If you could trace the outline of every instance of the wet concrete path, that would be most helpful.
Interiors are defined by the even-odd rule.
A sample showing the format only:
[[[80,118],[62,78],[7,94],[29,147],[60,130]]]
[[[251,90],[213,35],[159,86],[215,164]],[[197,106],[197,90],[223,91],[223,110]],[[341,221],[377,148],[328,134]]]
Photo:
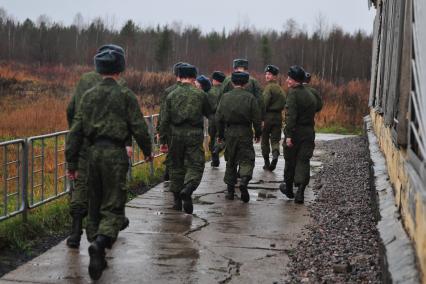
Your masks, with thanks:
[[[262,170],[263,160],[260,154],[260,145],[255,145],[256,153],[256,165],[254,177],[249,186],[251,201],[246,205],[238,199],[231,201],[225,200],[224,195],[226,188],[223,179],[225,164],[222,157],[220,168],[214,169],[207,162],[202,183],[195,193],[194,216],[171,210],[172,196],[165,184],[160,184],[127,204],[126,213],[130,220],[130,227],[121,233],[112,250],[107,253],[108,266],[98,283],[281,283],[287,280],[289,255],[304,231],[304,227],[310,222],[309,214],[305,206],[300,206],[287,199],[279,192],[278,187],[283,178],[284,161],[281,156],[276,169],[273,173]],[[87,250],[88,244],[84,236],[79,250],[71,250],[62,242],[45,253],[1,278],[0,283],[91,283],[87,270],[89,259]],[[312,161],[312,172],[313,176],[321,165],[318,155],[322,154],[317,150]],[[306,193],[306,202],[312,202],[314,197],[309,187]],[[329,136],[320,135],[318,139],[327,140]]]

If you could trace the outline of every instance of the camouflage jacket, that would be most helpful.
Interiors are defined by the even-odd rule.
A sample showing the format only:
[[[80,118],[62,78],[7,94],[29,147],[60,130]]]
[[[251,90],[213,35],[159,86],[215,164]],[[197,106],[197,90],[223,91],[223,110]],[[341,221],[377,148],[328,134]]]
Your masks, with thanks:
[[[207,96],[205,92],[196,88],[192,85],[188,83],[183,83],[167,96],[164,109],[160,123],[160,144],[167,144],[167,133],[174,135],[192,136],[193,135],[203,135],[204,123],[204,117],[208,117],[212,112]]]
[[[227,133],[234,136],[246,136],[253,137],[253,127],[255,131],[255,137],[261,137],[261,119],[260,110],[257,102],[253,95],[244,89],[236,88],[223,95],[218,107],[216,114],[216,123],[218,131],[218,137],[223,139],[225,135],[225,129],[229,130]]]
[[[252,94],[253,94],[257,101],[261,112],[261,118],[263,121],[263,114],[264,106],[262,94],[262,89],[260,85],[257,80],[250,76],[249,81],[243,88]],[[231,80],[231,76],[227,76],[222,84],[221,93],[219,100],[220,102],[222,95],[234,89],[234,86]]]
[[[210,104],[212,112],[212,115],[211,115],[210,115],[209,119],[214,119],[214,116],[215,113],[219,102],[220,90],[220,85],[218,86],[213,86],[207,93],[208,100]]]
[[[83,74],[77,84],[70,102],[67,107],[67,120],[69,129],[72,127],[73,120],[79,109],[79,105],[82,98],[85,92],[92,88],[101,82],[102,82],[102,77],[98,72],[92,71]],[[131,137],[127,137],[125,144],[127,146],[132,146],[132,141]],[[120,78],[118,82],[121,86],[126,86],[124,79]]]
[[[272,118],[278,117],[279,118],[281,117],[281,113],[285,106],[286,102],[285,92],[283,90],[275,81],[270,81],[263,90],[264,108],[265,120],[269,119],[268,115]]]
[[[67,118],[68,126],[70,129],[74,118],[77,113],[80,101],[84,93],[91,88],[102,81],[102,76],[95,71],[91,71],[83,74],[77,84],[70,102],[67,107]]]
[[[162,114],[163,110],[164,111],[166,99],[168,95],[169,94],[173,91],[181,84],[180,82],[176,82],[176,83],[172,85],[165,89],[160,98],[160,108],[159,115],[156,128],[157,132],[161,131],[160,130],[160,125]]]
[[[318,112],[322,110],[323,105],[323,101],[319,92],[319,91],[309,85],[305,85],[306,88],[316,97],[317,101],[317,107],[316,112]]]
[[[88,90],[83,96],[80,103],[78,112],[74,119],[67,141],[66,150],[66,159],[68,163],[68,169],[73,170],[77,169],[78,155],[84,139],[93,144],[97,139],[107,139],[123,145],[124,145],[127,138],[133,136],[138,144],[141,148],[145,156],[151,155],[151,141],[146,123],[134,93],[126,87],[120,86],[113,78],[106,78],[96,86]]]
[[[284,132],[286,138],[293,138],[296,131],[303,127],[314,128],[315,123],[314,120],[315,114],[318,107],[318,103],[316,98],[304,85],[300,85],[290,89],[287,98],[286,107],[287,111],[286,112]]]

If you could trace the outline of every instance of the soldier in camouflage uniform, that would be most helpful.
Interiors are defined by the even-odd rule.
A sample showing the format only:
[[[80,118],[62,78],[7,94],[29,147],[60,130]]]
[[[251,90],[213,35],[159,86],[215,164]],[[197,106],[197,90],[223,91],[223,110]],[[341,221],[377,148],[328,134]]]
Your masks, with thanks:
[[[212,159],[211,166],[215,167],[219,166],[219,153],[215,149],[216,132],[215,119],[215,114],[217,106],[218,100],[218,94],[212,87],[212,85],[208,77],[204,76],[205,75],[201,75],[197,77],[195,83],[197,88],[201,89],[206,92],[211,109],[212,113],[208,118],[208,130],[210,138],[209,145],[209,150],[211,154]]]
[[[221,90],[222,84],[226,77],[224,73],[220,71],[216,71],[212,73],[212,87],[208,94],[210,103],[213,107],[213,114],[209,117],[208,122],[209,123],[208,127],[210,139],[209,148],[212,158],[211,167],[219,167],[220,163],[219,153],[223,150],[223,143],[218,145],[217,140],[217,130],[215,120],[215,114],[219,101]]]
[[[160,103],[160,110],[156,129],[158,134],[160,130],[160,125],[162,114],[163,110],[164,112],[165,103],[167,96],[173,91],[180,85],[180,79],[178,75],[178,67],[183,64],[188,64],[183,62],[178,62],[173,66],[172,71],[176,78],[176,83],[172,85],[165,89],[163,93],[161,94]],[[168,164],[169,162],[168,155],[164,152],[165,156],[164,164],[165,168],[164,177],[164,181],[169,181],[169,168]],[[167,138],[167,134],[165,137]]]
[[[124,51],[120,46],[111,45],[95,55],[95,64],[97,72],[102,75],[103,80],[84,94],[67,140],[66,151],[66,158],[68,165],[67,175],[72,180],[76,179],[80,152],[86,140],[89,144],[87,151],[87,164],[88,168],[87,177],[89,201],[88,214],[88,221],[86,231],[88,239],[91,243],[89,250],[90,259],[89,270],[90,277],[95,280],[100,278],[103,270],[106,266],[105,253],[105,248],[111,248],[117,237],[120,230],[125,222],[124,208],[127,197],[125,185],[129,163],[125,148],[125,141],[133,135],[148,161],[152,159],[151,150],[151,141],[147,126],[135,96],[129,89],[118,84],[119,74],[125,70],[125,58]]]
[[[170,176],[171,180],[170,189],[173,193],[174,197],[174,203],[173,208],[177,210],[182,210],[182,200],[184,211],[189,214],[193,213],[192,194],[197,188],[201,181],[205,164],[205,160],[203,143],[204,139],[204,117],[210,116],[211,110],[206,93],[194,87],[194,81],[197,75],[197,70],[194,66],[188,65],[181,65],[178,69],[179,76],[182,84],[167,96],[164,110],[160,125],[160,138],[161,148],[168,151],[170,162]],[[170,137],[165,137],[166,133],[170,133]]]
[[[79,248],[82,232],[82,226],[83,218],[87,216],[88,202],[86,177],[87,167],[87,153],[88,141],[83,141],[83,145],[79,154],[78,170],[79,174],[78,178],[74,181],[74,187],[71,193],[70,212],[72,219],[72,228],[71,233],[66,242],[68,247],[73,248]],[[71,128],[73,120],[78,111],[81,99],[84,93],[91,88],[102,81],[102,76],[94,71],[83,73],[77,85],[71,100],[67,107],[67,117],[68,127]],[[126,148],[129,158],[132,156],[132,143],[130,138],[126,143]],[[129,222],[127,217],[122,229],[128,226]],[[124,80],[120,80],[119,84],[125,85]],[[99,48],[98,53],[106,47],[104,46]]]
[[[281,140],[282,118],[282,111],[285,106],[285,94],[282,88],[277,82],[277,76],[279,72],[279,68],[273,65],[268,65],[265,69],[265,76],[267,84],[263,92],[264,104],[264,123],[262,131],[262,140],[261,145],[262,155],[265,163],[263,169],[273,171],[276,166],[280,152],[279,147],[280,149],[279,141]],[[272,154],[273,158],[271,164],[269,160],[269,155],[272,147]]]
[[[306,78],[305,71],[299,66],[292,66],[288,73],[287,83],[289,88],[289,92],[287,97],[285,125],[284,132],[285,136],[284,151],[285,164],[284,175],[284,183],[280,185],[280,191],[289,198],[295,198],[296,203],[304,203],[304,191],[310,180],[310,158],[312,157],[315,145],[314,140],[315,140],[314,121],[315,114],[319,107],[317,99],[303,84]],[[299,187],[295,197],[293,193],[293,184]]]
[[[253,95],[245,90],[245,86],[249,81],[249,74],[244,72],[234,72],[231,77],[235,88],[223,95],[218,107],[216,114],[216,120],[218,132],[218,140],[226,139],[226,147],[225,151],[226,169],[224,181],[227,185],[227,190],[226,199],[230,200],[234,200],[235,185],[237,182],[237,167],[239,166],[241,179],[240,184],[241,200],[246,203],[250,200],[247,186],[252,177],[255,161],[255,153],[253,145],[253,127],[255,132],[255,142],[259,143],[261,134],[261,116],[257,101]]]
[[[250,76],[248,82],[245,86],[244,89],[254,95],[261,111],[261,117],[263,121],[263,110],[264,108],[263,103],[262,90],[260,85],[257,80]],[[234,72],[248,72],[248,60],[244,59],[234,59],[233,66]],[[234,87],[232,83],[231,77],[227,77],[222,84],[221,97],[220,95],[219,102],[222,96],[226,93],[233,89]]]

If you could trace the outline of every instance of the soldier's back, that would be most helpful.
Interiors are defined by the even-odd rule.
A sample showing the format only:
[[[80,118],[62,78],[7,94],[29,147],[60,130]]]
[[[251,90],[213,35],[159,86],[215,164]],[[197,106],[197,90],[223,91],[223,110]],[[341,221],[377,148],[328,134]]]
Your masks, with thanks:
[[[283,110],[285,106],[285,93],[281,87],[275,82],[271,82],[273,83],[268,83],[264,90],[265,98],[265,108],[266,112],[270,111],[275,112],[279,112]]]
[[[251,116],[252,112],[253,102],[255,99],[251,93],[244,89],[236,88],[225,94],[224,94],[220,103],[221,112],[223,115],[227,123],[232,124],[250,125],[252,120]]]
[[[192,127],[203,127],[203,117],[205,114],[204,105],[207,100],[206,94],[202,91],[197,89],[189,84],[181,84],[173,91],[167,96],[167,107],[169,112],[170,121],[172,125],[177,126],[184,126],[184,125]]]
[[[303,85],[293,89],[289,92],[289,96],[294,96],[296,101],[297,113],[298,115],[296,123],[301,126],[314,126],[314,119],[317,107],[317,101],[314,95],[307,89]]]
[[[119,85],[115,80],[107,78],[86,92],[83,96],[81,106],[80,105],[83,118],[83,129],[85,136],[92,140],[100,137],[107,138],[117,141],[124,142],[130,134],[127,122],[129,104],[133,103],[137,103],[136,99],[131,91],[127,88]]]

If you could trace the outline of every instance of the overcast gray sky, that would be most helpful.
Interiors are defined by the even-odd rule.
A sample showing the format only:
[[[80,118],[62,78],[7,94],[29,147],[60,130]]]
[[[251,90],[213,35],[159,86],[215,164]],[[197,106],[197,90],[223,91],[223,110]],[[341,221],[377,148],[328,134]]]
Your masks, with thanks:
[[[253,27],[259,30],[266,30],[270,29],[281,30],[285,22],[291,18],[295,20],[310,32],[314,29],[319,15],[323,15],[330,27],[335,24],[340,26],[346,31],[351,32],[361,29],[368,33],[372,32],[374,13],[374,9],[368,10],[368,0],[267,0],[263,1],[233,0],[196,1],[192,0],[123,0],[119,1],[103,0],[0,0],[0,7],[4,8],[8,14],[21,21],[29,18],[35,21],[39,15],[44,14],[48,16],[54,21],[68,25],[72,23],[75,16],[79,11],[83,16],[84,20],[88,22],[96,17],[107,19],[116,29],[120,28],[126,20],[131,19],[141,27],[169,24],[175,22],[200,27],[204,33],[213,30],[221,31],[224,27],[228,31],[239,25]]]

